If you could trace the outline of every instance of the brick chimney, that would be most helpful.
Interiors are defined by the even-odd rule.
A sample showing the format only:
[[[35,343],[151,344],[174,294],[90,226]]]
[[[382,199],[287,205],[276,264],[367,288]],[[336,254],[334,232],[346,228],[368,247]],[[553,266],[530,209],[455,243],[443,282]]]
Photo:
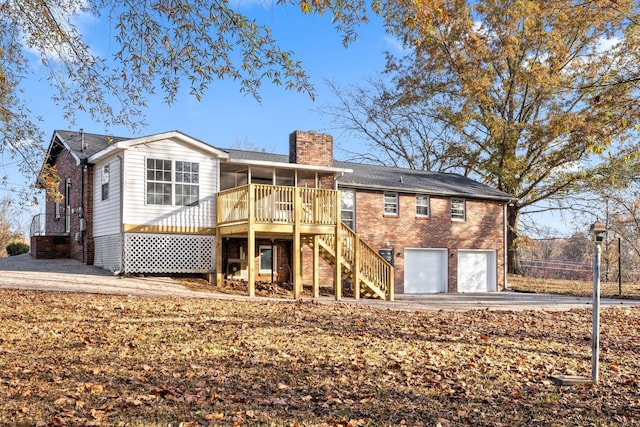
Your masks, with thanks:
[[[329,167],[333,166],[333,137],[328,134],[322,134],[311,131],[306,132],[297,130],[290,134],[289,139],[289,162],[293,163],[318,166],[325,166]]]

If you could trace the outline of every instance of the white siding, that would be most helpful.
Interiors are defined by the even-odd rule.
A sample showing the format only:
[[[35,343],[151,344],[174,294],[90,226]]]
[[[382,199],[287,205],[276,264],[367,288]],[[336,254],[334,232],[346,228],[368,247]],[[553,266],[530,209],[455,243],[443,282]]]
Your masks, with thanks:
[[[93,174],[93,236],[96,237],[120,233],[121,231],[120,196],[121,198],[120,184],[121,166],[122,160],[114,156],[104,160],[94,165]],[[103,166],[109,164],[109,194],[107,200],[102,200],[102,174]]]
[[[94,265],[96,266],[112,272],[119,272],[122,268],[122,249],[123,239],[122,234],[112,234],[114,235],[100,236],[95,238],[94,241],[95,248]]]
[[[219,162],[217,158],[211,158],[211,155],[201,152],[186,144],[170,140],[162,140],[146,145],[142,144],[132,147],[125,152],[124,204],[123,223],[135,225],[151,225],[193,227],[215,227],[216,219],[215,200],[218,189],[218,168]],[[199,191],[200,203],[196,206],[180,206],[146,205],[146,179],[145,174],[147,158],[195,162],[199,163]]]

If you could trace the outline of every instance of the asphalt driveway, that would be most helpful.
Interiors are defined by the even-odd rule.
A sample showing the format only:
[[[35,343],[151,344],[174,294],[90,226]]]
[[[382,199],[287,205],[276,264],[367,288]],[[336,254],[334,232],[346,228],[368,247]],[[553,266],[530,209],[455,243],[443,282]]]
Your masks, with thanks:
[[[253,298],[223,294],[192,291],[169,277],[148,277],[118,276],[99,268],[83,264],[75,260],[35,260],[29,253],[13,257],[0,258],[0,289],[19,289],[49,291],[80,292],[121,295],[150,296],[176,296],[218,299],[253,300],[271,300],[284,301],[281,299],[257,297]],[[410,295],[397,294],[394,302],[364,299],[358,300],[346,298],[337,303],[345,303],[371,306],[386,309],[409,310],[444,310],[463,311],[475,309],[506,310],[538,310],[561,311],[579,308],[588,308],[591,304],[591,298],[538,294],[529,294],[506,291],[502,292],[475,294],[444,294]],[[601,299],[601,307],[620,306],[640,306],[640,300],[610,299]],[[331,304],[336,302],[330,298],[321,298],[317,302]]]

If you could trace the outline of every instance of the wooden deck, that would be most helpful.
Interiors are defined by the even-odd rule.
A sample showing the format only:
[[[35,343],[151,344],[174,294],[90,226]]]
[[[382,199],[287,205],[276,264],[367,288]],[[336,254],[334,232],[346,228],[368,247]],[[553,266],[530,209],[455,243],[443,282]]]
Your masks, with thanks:
[[[343,270],[353,282],[356,289],[356,298],[360,298],[360,285],[369,290],[365,295],[393,300],[393,268],[378,253],[363,242],[340,221],[340,192],[336,190],[254,184],[250,184],[219,192],[217,199],[217,235],[216,280],[219,286],[222,282],[222,238],[227,237],[247,237],[247,253],[254,254],[256,237],[280,237],[291,238],[293,242],[292,277],[294,298],[299,298],[302,292],[301,246],[306,243],[314,249],[314,261],[313,288],[318,290],[318,259],[321,255],[335,266],[335,297],[340,300],[342,293]],[[247,272],[250,297],[255,295],[255,267],[249,261]]]

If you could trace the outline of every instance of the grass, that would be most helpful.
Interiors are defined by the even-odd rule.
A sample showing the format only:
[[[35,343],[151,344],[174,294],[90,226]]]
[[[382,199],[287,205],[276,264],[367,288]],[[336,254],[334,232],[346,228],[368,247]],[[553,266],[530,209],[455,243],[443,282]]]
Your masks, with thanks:
[[[592,296],[593,292],[593,285],[592,281],[580,281],[549,279],[539,279],[526,277],[515,275],[510,275],[507,280],[509,288],[519,292],[558,294],[578,296]],[[606,282],[602,281],[600,287],[601,297],[610,298],[623,298],[640,299],[640,284],[636,283],[623,283],[621,294],[618,282]]]
[[[527,426],[640,425],[640,359],[640,308],[613,308],[602,311],[601,381],[598,386],[557,387],[549,378],[553,375],[589,375],[590,366],[590,310],[503,312],[480,310],[465,312],[404,312],[343,304],[323,305],[300,301],[250,302],[161,297],[148,298],[66,293],[1,290],[0,331],[0,424],[38,426],[292,426]]]

